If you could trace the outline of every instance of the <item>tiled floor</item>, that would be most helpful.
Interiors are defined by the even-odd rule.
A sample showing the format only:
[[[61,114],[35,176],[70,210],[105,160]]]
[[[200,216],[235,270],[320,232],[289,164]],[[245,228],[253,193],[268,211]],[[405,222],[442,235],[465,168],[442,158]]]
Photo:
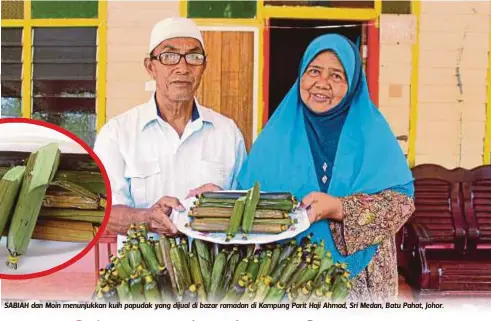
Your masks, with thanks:
[[[47,276],[35,279],[25,280],[2,280],[1,285],[1,289],[2,299],[21,299],[44,300],[89,300],[94,290],[95,280],[93,273],[62,272],[58,272]]]

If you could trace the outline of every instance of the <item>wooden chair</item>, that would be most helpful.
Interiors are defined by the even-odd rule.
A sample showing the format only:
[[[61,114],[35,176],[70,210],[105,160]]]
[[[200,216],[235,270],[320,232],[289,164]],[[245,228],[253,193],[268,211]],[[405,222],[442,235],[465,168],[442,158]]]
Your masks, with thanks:
[[[418,295],[428,297],[470,295],[491,296],[491,166],[483,166],[470,170],[459,168],[449,170],[437,165],[425,164],[414,167],[412,171],[415,178],[415,213],[398,234],[398,263],[409,283],[421,291]]]

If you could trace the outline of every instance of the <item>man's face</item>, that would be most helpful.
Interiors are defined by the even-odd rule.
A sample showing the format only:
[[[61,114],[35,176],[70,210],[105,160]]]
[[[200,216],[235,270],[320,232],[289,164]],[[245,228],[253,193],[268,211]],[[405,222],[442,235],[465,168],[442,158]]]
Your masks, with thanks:
[[[166,97],[171,101],[180,102],[192,100],[199,86],[202,75],[206,67],[206,62],[201,65],[191,65],[187,63],[185,57],[181,57],[179,63],[172,65],[166,65],[161,63],[158,59],[145,58],[145,67],[152,78],[156,80],[156,88],[158,92]],[[193,38],[174,38],[166,40],[156,47],[151,54],[153,56],[158,56],[162,53],[178,53],[183,55],[193,53],[204,54],[203,50],[199,41]]]

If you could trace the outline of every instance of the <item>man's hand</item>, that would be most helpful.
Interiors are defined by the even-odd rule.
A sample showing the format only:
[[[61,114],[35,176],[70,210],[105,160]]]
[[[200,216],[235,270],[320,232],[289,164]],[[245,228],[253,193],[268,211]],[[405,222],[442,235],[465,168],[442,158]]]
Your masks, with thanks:
[[[209,192],[220,191],[223,189],[221,187],[216,185],[212,183],[207,183],[195,189],[193,189],[189,191],[187,197],[186,195],[186,199],[188,198],[197,196],[205,192]]]
[[[169,235],[174,235],[178,233],[177,229],[171,221],[169,217],[171,214],[173,209],[180,211],[186,210],[182,205],[177,198],[166,196],[161,198],[149,209],[150,213],[150,217],[148,222],[150,231],[162,234]]]

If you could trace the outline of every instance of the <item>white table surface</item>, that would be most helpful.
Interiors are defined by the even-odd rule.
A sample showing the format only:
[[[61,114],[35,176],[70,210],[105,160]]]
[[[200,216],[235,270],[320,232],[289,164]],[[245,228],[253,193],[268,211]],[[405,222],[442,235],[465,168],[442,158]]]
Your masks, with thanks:
[[[6,246],[7,242],[7,237],[2,237],[0,244],[0,273],[14,275],[35,273],[44,271],[50,269],[66,262],[74,257],[82,251],[89,243],[81,243],[59,242],[51,241],[31,240],[26,254],[19,258],[18,270],[13,270],[5,265],[9,253]]]

